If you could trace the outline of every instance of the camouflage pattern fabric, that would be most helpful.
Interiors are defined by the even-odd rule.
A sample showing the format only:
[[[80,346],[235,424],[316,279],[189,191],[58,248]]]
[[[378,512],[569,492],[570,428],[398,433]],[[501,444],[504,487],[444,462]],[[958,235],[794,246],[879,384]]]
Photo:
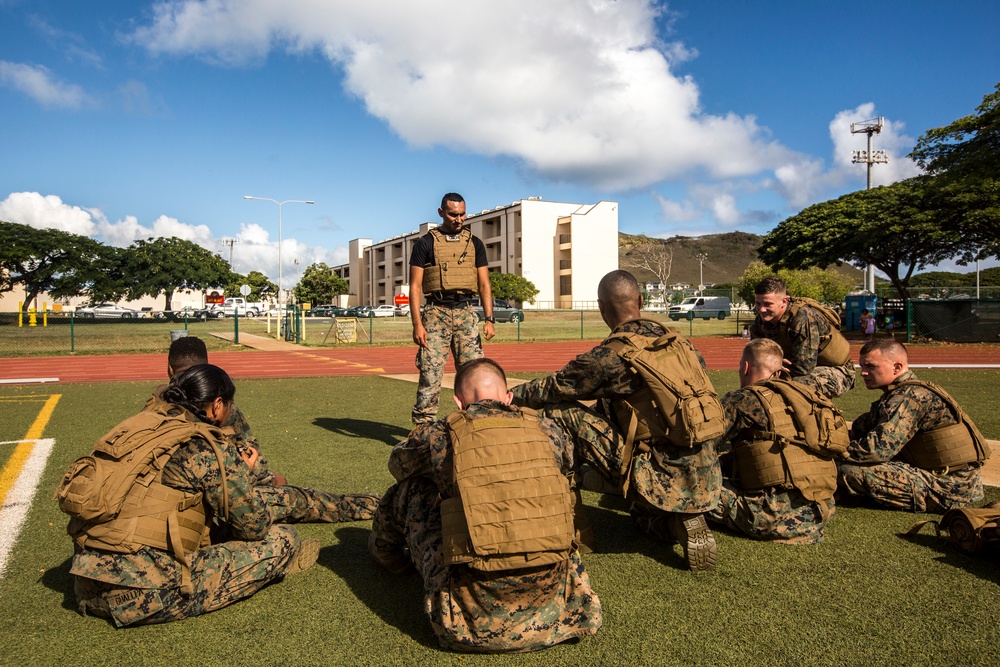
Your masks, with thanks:
[[[376,561],[398,572],[402,563],[413,563],[423,579],[425,594],[424,607],[439,643],[446,649],[467,652],[519,652],[536,650],[597,632],[603,623],[600,603],[577,552],[558,564],[498,572],[477,571],[465,565],[446,566],[443,559],[440,502],[455,494],[452,452],[444,420],[416,429],[409,438],[395,447],[390,457],[389,470],[398,481],[383,496],[374,520],[368,547]],[[572,446],[556,426],[543,418],[539,423],[552,442],[553,452],[565,474],[571,474]],[[468,412],[474,416],[516,417],[516,410],[495,401],[482,401],[469,406]]]
[[[434,421],[437,417],[441,384],[449,351],[452,355],[456,368],[469,361],[483,357],[478,318],[469,304],[451,308],[428,303],[424,307],[421,315],[423,324],[427,332],[427,347],[418,347],[415,363],[420,375],[415,404],[410,415],[414,424],[421,425]]]
[[[258,458],[252,471],[257,484],[272,484],[274,480],[274,474],[268,470],[268,463],[261,450],[257,440],[244,415],[234,401],[230,410],[228,421],[221,426],[231,428],[233,433],[230,437],[231,441],[239,453],[244,453],[250,446],[258,451]],[[161,384],[154,388],[152,395],[147,401],[144,409],[149,409],[158,404],[163,404],[162,395],[163,391],[167,388],[168,384]]]
[[[851,441],[845,462],[838,462],[838,488],[849,495],[867,497],[887,507],[918,512],[942,513],[950,508],[966,506],[983,498],[982,476],[979,464],[972,464],[961,470],[939,474],[913,466],[899,459],[901,450],[918,432],[958,423],[945,401],[934,392],[919,386],[898,386],[897,383],[917,378],[910,370],[900,375],[872,405],[869,411],[854,421],[850,431]]]
[[[258,485],[253,490],[266,504],[272,523],[334,523],[350,521],[371,520],[380,500],[378,495],[346,495],[334,494],[319,490],[288,485],[278,486]]]
[[[750,328],[751,338],[768,338],[782,343],[782,333],[786,332],[791,345],[783,345],[783,355],[790,363],[791,379],[809,386],[830,398],[839,397],[854,387],[856,376],[853,362],[849,361],[842,366],[831,367],[817,366],[820,340],[834,331],[828,319],[817,309],[804,304],[792,318],[788,312],[776,323],[765,323],[757,316]]]
[[[798,489],[777,487],[747,492],[726,475],[718,507],[708,514],[707,518],[754,538],[788,544],[808,544],[823,540],[825,523],[833,513],[833,499],[829,501],[828,515],[824,517],[824,510],[816,503],[806,500]],[[727,428],[720,441],[720,449],[729,449],[731,444],[753,440],[752,431],[768,431],[769,423],[767,411],[757,396],[749,388],[731,391],[722,398]]]
[[[576,468],[585,463],[595,470],[612,486],[622,488],[621,470],[625,436],[615,419],[611,404],[614,399],[627,396],[644,388],[644,381],[614,352],[602,345],[578,356],[557,373],[514,387],[515,403],[537,409],[540,414],[553,420],[569,434],[576,450]],[[687,513],[707,512],[716,508],[721,487],[721,473],[714,440],[692,448],[661,445],[641,447],[634,456],[630,480],[630,492],[661,511]],[[629,331],[649,336],[661,336],[666,330],[650,321],[632,321],[622,324],[611,333]],[[588,408],[577,401],[597,399],[595,409]]]
[[[163,484],[191,494],[202,493],[208,519],[229,535],[232,540],[200,550],[190,556],[193,595],[181,594],[181,564],[168,552],[146,547],[133,554],[113,553],[85,548],[74,555],[71,572],[77,579],[76,589],[81,612],[113,617],[116,626],[165,622],[212,611],[251,595],[286,572],[301,547],[299,535],[292,526],[272,526],[269,510],[260,494],[255,492],[250,470],[230,442],[222,443],[229,518],[225,520],[224,492],[218,462],[211,446],[199,438],[193,438],[176,451],[164,468]]]

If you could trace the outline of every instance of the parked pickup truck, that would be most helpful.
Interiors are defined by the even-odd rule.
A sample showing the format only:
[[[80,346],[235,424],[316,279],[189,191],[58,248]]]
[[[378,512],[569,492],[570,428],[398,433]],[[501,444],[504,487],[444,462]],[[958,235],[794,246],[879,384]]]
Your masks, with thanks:
[[[680,304],[669,306],[668,315],[672,320],[701,318],[707,320],[717,317],[720,321],[731,314],[731,303],[728,297],[697,296],[685,298]]]
[[[240,316],[249,317],[256,317],[268,309],[264,304],[257,302],[249,302],[245,299],[241,297],[226,298],[223,304],[217,304],[213,305],[210,311],[210,316],[217,318],[232,317],[238,312]]]

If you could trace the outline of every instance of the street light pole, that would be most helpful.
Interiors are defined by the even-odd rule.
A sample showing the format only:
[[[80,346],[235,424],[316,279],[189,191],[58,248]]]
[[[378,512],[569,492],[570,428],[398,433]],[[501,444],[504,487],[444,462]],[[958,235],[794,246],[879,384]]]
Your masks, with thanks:
[[[867,133],[867,150],[854,150],[852,156],[852,163],[861,163],[867,165],[867,189],[871,190],[873,183],[873,174],[872,169],[874,164],[887,164],[889,160],[886,151],[882,150],[878,151],[873,151],[873,135],[880,133],[884,125],[884,117],[877,118],[851,124],[850,130],[852,134]],[[875,266],[869,264],[866,271],[865,282],[865,289],[873,294],[875,293]]]
[[[278,301],[279,311],[283,313],[284,308],[283,299],[283,282],[282,259],[282,206],[286,203],[295,203],[314,204],[314,201],[308,200],[286,200],[280,201],[270,198],[251,196],[248,195],[243,197],[246,200],[256,200],[269,201],[274,203],[278,206],[279,218],[278,232],[279,232],[278,254],[279,274],[279,284]]]
[[[698,258],[700,269],[699,296],[703,296],[704,285],[703,274],[703,265],[704,261],[706,261],[708,257],[706,253],[701,253],[696,256],[697,260]]]

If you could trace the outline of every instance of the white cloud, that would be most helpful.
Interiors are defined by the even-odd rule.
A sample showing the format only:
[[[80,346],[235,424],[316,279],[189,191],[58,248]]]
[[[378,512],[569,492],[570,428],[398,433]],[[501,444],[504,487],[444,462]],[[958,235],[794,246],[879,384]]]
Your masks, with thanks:
[[[148,225],[142,224],[137,217],[129,215],[116,222],[108,221],[101,209],[89,209],[65,203],[60,197],[53,195],[44,196],[35,192],[12,193],[0,203],[0,220],[43,229],[49,228],[95,238],[113,246],[124,247],[139,239],[173,237],[185,239],[229,259],[228,250],[206,225],[191,224],[163,214]],[[233,262],[235,270],[245,274],[255,270],[264,273],[278,282],[278,247],[265,229],[255,224],[241,226],[241,231],[236,237],[238,242],[233,249]],[[339,246],[333,250],[306,245],[293,238],[283,238],[281,252],[283,284],[287,289],[295,284],[296,271],[295,258],[300,258],[299,273],[312,263],[325,262],[330,266],[346,263],[348,256],[347,247]]]
[[[617,189],[638,188],[700,168],[715,178],[747,177],[789,161],[791,152],[769,138],[752,117],[707,115],[700,109],[696,82],[671,71],[673,65],[695,55],[679,41],[668,42],[658,33],[657,20],[666,9],[656,0],[586,0],[552,3],[529,0],[449,0],[358,2],[272,2],[268,0],[169,0],[155,5],[153,22],[132,34],[132,41],[156,53],[194,55],[235,66],[258,62],[272,49],[317,50],[345,73],[344,86],[407,142],[417,146],[441,145],[491,156],[511,156],[548,177]]]
[[[915,139],[904,134],[905,123],[885,119],[881,133],[873,135],[873,151],[885,150],[889,159],[889,164],[874,164],[873,169],[873,186],[886,185],[918,175],[921,171],[917,164],[906,157],[916,143]],[[829,128],[831,139],[834,147],[833,160],[836,170],[867,180],[867,167],[863,164],[853,164],[851,160],[854,150],[867,150],[867,135],[863,133],[851,134],[851,124],[873,119],[877,117],[875,105],[869,102],[860,105],[854,109],[839,112],[831,122]]]
[[[78,108],[92,104],[92,100],[86,94],[80,86],[55,80],[45,66],[11,62],[0,59],[0,84],[10,87],[27,95],[43,106],[49,107]]]
[[[679,202],[666,198],[658,194],[653,194],[660,206],[664,221],[668,223],[687,222],[698,220],[702,214],[689,199]]]

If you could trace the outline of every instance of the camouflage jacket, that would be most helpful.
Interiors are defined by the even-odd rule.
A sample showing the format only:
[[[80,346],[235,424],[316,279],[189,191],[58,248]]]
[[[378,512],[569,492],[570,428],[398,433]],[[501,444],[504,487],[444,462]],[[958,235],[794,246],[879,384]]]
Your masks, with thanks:
[[[411,437],[397,445],[389,457],[389,471],[398,482],[414,476],[424,476],[430,478],[444,498],[453,497],[456,493],[453,471],[453,454],[448,434],[446,421],[442,419],[431,423],[417,430]],[[551,419],[539,418],[539,425],[551,441],[553,453],[565,475],[572,470],[573,446],[563,431]],[[517,415],[517,408],[504,405],[497,401],[487,400],[471,404],[466,411],[473,416],[510,416],[513,420]]]
[[[897,386],[901,382],[917,379],[911,371],[906,371],[884,390],[883,395],[871,405],[869,412],[857,418],[850,429],[851,443],[847,451],[849,462],[867,464],[886,462],[896,458],[905,445],[919,432],[957,423],[957,419],[943,399],[934,392],[919,386]]]
[[[256,484],[270,485],[273,481],[273,475],[270,471],[268,463],[246,418],[234,401],[231,406],[227,422],[220,426],[232,429],[232,433],[228,437],[239,453],[244,453],[251,447],[258,452],[258,457],[253,470],[254,479]],[[154,388],[152,396],[148,399],[145,408],[147,409],[162,402],[162,394],[168,385],[162,384]]]
[[[809,374],[816,368],[821,340],[830,334],[832,329],[831,324],[821,312],[809,306],[802,306],[793,318],[788,310],[777,323],[768,324],[763,322],[758,314],[750,328],[752,338],[767,338],[781,342],[781,332],[786,331],[790,345],[783,345],[783,355],[790,363],[790,374],[793,378]]]
[[[221,441],[226,479],[224,491],[218,460],[211,446],[200,438],[193,438],[178,448],[164,468],[162,482],[167,486],[192,494],[201,493],[209,521],[225,531],[230,539],[250,541],[263,538],[271,524],[270,515],[263,499],[253,491],[254,482],[251,471],[231,443]],[[146,546],[134,554],[120,554],[91,549],[85,549],[75,554],[71,571],[75,575],[123,586],[141,588],[167,588],[180,586],[180,565],[171,553]],[[228,521],[224,503],[228,494]],[[185,412],[187,419],[197,419],[192,414]]]
[[[645,384],[640,375],[632,371],[628,364],[615,352],[602,344],[578,356],[557,373],[516,386],[512,390],[517,404],[537,409],[549,404],[575,400],[598,400],[598,410],[610,421],[614,422],[614,412],[611,408],[611,403],[614,399],[626,397],[644,388]],[[614,329],[611,333],[630,332],[656,337],[666,334],[665,328],[649,321],[629,321]]]

